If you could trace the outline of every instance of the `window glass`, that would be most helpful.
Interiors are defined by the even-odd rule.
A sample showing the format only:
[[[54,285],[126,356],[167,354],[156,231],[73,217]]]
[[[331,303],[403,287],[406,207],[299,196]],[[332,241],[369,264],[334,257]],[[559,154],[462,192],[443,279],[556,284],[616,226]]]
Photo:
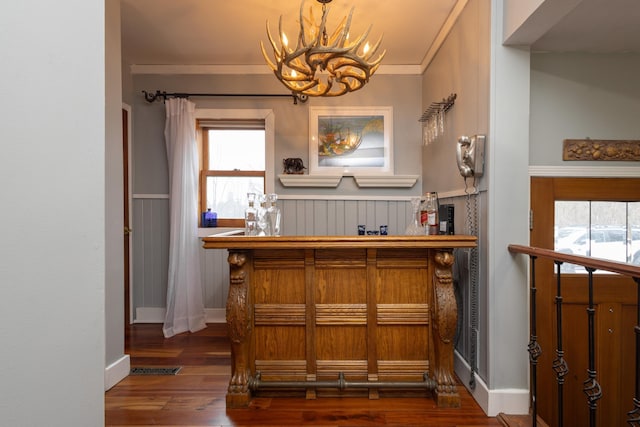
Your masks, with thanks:
[[[241,129],[227,130],[209,129],[209,169],[214,170],[265,170],[265,130],[245,130]]]
[[[247,193],[262,193],[264,188],[264,177],[232,177],[210,176],[206,178],[207,196],[207,203],[217,214],[219,218],[244,218],[244,213],[245,209],[248,205],[247,198]]]
[[[554,239],[556,251],[572,254],[588,256],[621,262],[629,262],[640,266],[640,202],[574,201],[555,201],[555,232]],[[579,266],[564,263],[560,270],[567,272],[586,273],[585,269]]]
[[[201,124],[202,132],[203,165],[200,196],[201,207],[203,211],[209,209],[217,214],[217,226],[244,227],[244,212],[248,204],[246,195],[250,192],[260,194],[265,193],[266,161],[266,134],[263,121],[260,128],[256,124],[255,120],[244,122],[240,120],[221,122],[211,120]]]

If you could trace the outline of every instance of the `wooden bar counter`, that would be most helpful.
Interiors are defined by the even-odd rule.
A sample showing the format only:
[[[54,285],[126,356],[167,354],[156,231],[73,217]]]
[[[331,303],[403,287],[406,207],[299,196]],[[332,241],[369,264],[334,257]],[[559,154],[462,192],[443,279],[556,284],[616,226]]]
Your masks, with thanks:
[[[311,399],[321,396],[368,396],[373,399],[401,393],[434,396],[439,407],[459,407],[460,401],[453,370],[454,337],[457,323],[457,309],[452,280],[453,249],[475,247],[477,238],[471,236],[281,236],[277,237],[213,236],[204,238],[204,249],[227,249],[230,269],[230,285],[226,309],[226,316],[232,347],[232,373],[226,398],[227,408],[247,407],[253,396],[301,395]]]

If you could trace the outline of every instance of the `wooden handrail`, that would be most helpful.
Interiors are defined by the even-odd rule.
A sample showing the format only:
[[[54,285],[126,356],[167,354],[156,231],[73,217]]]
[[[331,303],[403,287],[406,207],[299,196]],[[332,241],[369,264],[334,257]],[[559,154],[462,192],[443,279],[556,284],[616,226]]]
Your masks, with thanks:
[[[602,259],[563,253],[548,249],[521,245],[512,244],[507,247],[511,253],[528,255],[531,263],[532,273],[530,288],[531,296],[530,303],[531,314],[530,329],[531,339],[528,346],[532,371],[532,426],[537,427],[537,400],[536,371],[537,359],[541,352],[537,341],[536,322],[536,298],[535,261],[539,258],[552,259],[555,263],[564,262],[580,265],[586,268],[589,288],[589,307],[587,311],[589,318],[589,378],[586,382],[584,391],[589,400],[589,425],[593,427],[596,423],[596,416],[597,400],[601,398],[600,386],[597,380],[596,374],[594,350],[595,334],[593,319],[595,314],[593,298],[593,273],[598,270],[602,270],[630,277],[635,281],[638,287],[636,306],[637,314],[636,324],[634,328],[635,338],[635,390],[633,402],[633,409],[627,413],[627,423],[631,425],[640,425],[640,266]],[[558,285],[556,299],[557,308],[556,319],[558,325],[556,354],[559,367],[564,363],[562,348],[561,316],[562,312],[562,298],[560,292],[561,271],[558,271]],[[563,427],[562,402],[562,377],[556,370],[559,390],[558,395],[558,426]]]
[[[603,270],[628,276],[635,278],[640,278],[640,267],[632,264],[606,260],[602,259],[564,253],[542,248],[514,244],[510,244],[507,249],[513,253],[527,254],[527,255],[575,264],[598,270]]]

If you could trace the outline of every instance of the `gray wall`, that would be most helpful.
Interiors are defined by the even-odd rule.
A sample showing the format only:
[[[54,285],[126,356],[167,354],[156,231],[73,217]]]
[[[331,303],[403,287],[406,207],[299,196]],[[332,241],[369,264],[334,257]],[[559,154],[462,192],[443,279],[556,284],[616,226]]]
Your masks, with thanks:
[[[455,228],[457,233],[469,234],[471,219],[477,211],[477,227],[479,234],[479,245],[480,275],[478,285],[479,291],[479,331],[480,340],[478,363],[479,375],[487,379],[487,284],[486,265],[487,187],[485,178],[478,178],[474,185],[483,192],[467,200],[465,193],[465,181],[458,171],[455,155],[457,139],[462,135],[489,134],[489,108],[490,8],[487,2],[470,0],[455,26],[423,75],[423,109],[427,109],[432,102],[440,101],[454,92],[457,96],[454,106],[447,112],[445,120],[445,134],[423,148],[423,192],[434,191],[445,196],[441,202],[454,204],[456,221]],[[459,311],[462,317],[462,331],[456,348],[470,363],[471,333],[470,304],[470,286],[468,274],[468,251],[460,251],[456,264],[457,271],[461,272],[458,282],[463,302]],[[473,179],[467,179],[468,192],[474,192]],[[488,148],[492,140],[488,138]]]
[[[374,75],[365,89],[337,98],[311,98],[308,102],[294,105],[291,98],[191,98],[198,108],[255,109],[273,109],[275,117],[275,154],[276,174],[282,173],[281,163],[283,158],[300,157],[308,167],[309,115],[309,106],[393,106],[393,118],[394,168],[396,174],[421,175],[421,129],[418,120],[421,114],[420,75]],[[162,102],[147,103],[142,96],[142,90],[154,92],[158,89],[170,92],[213,93],[265,93],[282,94],[286,92],[280,83],[271,75],[133,75],[134,136],[134,183],[133,192],[139,194],[167,194],[168,182],[163,132],[164,124],[164,106]],[[304,189],[304,195],[378,196],[385,195],[409,197],[421,193],[420,181],[411,189],[359,189],[352,179],[343,179],[337,189],[309,188]],[[300,189],[283,187],[276,178],[275,192],[281,195],[295,195],[301,193]]]
[[[105,322],[105,97],[105,2],[80,0],[14,2],[0,13],[2,67],[0,71],[2,94],[0,137],[4,153],[0,156],[0,179],[2,239],[0,246],[0,336],[2,348],[0,355],[0,426],[99,426],[104,424]]]
[[[133,80],[132,104],[133,108],[133,294],[132,307],[135,316],[141,308],[164,308],[166,296],[166,261],[168,254],[168,205],[167,201],[168,183],[166,153],[163,133],[165,116],[163,102],[150,104],[143,99],[142,90],[153,92],[158,89],[169,92],[216,93],[285,93],[279,82],[270,75],[231,76],[227,75],[135,75],[123,77],[124,81]],[[281,159],[288,157],[301,157],[308,166],[309,106],[393,106],[394,172],[403,175],[421,175],[421,127],[418,121],[421,113],[421,77],[417,75],[375,75],[366,89],[338,98],[313,98],[304,104],[294,105],[291,98],[192,98],[198,108],[259,109],[273,109],[275,117],[275,151],[276,175],[281,172]],[[391,234],[403,233],[410,215],[409,198],[422,193],[421,179],[411,188],[358,188],[353,179],[344,177],[338,188],[308,188],[284,187],[276,177],[275,190],[280,196],[279,205],[283,211],[283,234],[295,235],[355,234],[358,223],[371,228],[387,224]],[[228,284],[226,278],[227,264],[221,263],[221,270],[202,270],[205,281],[205,299],[207,308],[224,308],[224,300],[211,295],[225,294]],[[211,255],[206,264],[218,264],[221,255]]]
[[[562,144],[564,139],[579,138],[604,139],[640,139],[640,84],[637,79],[640,68],[640,54],[568,54],[536,53],[531,57],[531,93],[530,162],[531,166],[575,166],[604,167],[637,166],[637,162],[602,161],[598,162],[574,161],[568,162],[562,161]]]

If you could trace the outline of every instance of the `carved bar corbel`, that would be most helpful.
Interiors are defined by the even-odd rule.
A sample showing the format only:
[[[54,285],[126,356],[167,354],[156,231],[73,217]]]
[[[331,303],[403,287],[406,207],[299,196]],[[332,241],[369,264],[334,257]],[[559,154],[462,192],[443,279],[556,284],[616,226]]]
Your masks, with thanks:
[[[452,267],[454,260],[452,250],[436,249],[432,252],[434,269],[433,276],[433,338],[435,359],[434,368],[435,379],[437,383],[436,396],[438,407],[460,407],[460,396],[457,390],[453,359],[454,341],[457,323],[457,307],[453,285],[452,272]]]
[[[250,339],[252,331],[252,317],[250,287],[250,256],[248,251],[230,249],[228,259],[230,270],[230,284],[226,307],[226,319],[228,327],[228,332],[231,343],[231,377],[226,397],[226,408],[247,407],[251,399],[251,392],[249,388],[249,380],[251,376],[250,365]]]

